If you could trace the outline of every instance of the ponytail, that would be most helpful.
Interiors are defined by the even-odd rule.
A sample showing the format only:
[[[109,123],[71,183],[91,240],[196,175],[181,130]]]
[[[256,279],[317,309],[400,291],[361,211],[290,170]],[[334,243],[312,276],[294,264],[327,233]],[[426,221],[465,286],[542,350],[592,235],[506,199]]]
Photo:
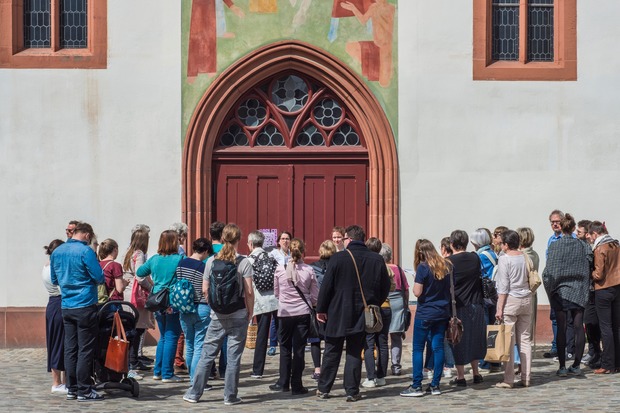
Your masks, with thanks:
[[[303,256],[305,252],[305,244],[301,239],[295,238],[291,242],[290,246],[290,250],[291,260],[296,264],[302,262]]]
[[[237,225],[232,223],[225,226],[222,232],[222,236],[221,240],[223,245],[221,251],[217,254],[216,258],[224,261],[235,262],[236,258],[236,251],[234,246],[241,238],[241,231]]]

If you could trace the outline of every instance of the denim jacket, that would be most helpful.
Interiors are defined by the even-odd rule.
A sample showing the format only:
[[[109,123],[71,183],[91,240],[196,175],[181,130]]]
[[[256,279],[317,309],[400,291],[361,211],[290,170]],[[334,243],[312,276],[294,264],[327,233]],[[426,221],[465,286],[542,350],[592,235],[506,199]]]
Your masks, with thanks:
[[[498,258],[494,251],[491,249],[490,245],[486,245],[486,246],[479,248],[476,252],[480,258],[482,277],[492,279],[493,277],[493,272],[495,267],[498,263]],[[494,261],[493,263],[489,258],[487,254],[490,254]],[[487,253],[483,252],[487,251]]]
[[[105,278],[94,251],[85,242],[72,239],[69,240],[55,249],[51,256],[51,260],[50,267],[52,284],[60,286],[62,299],[61,306],[64,309],[70,309],[83,308],[97,303],[97,285],[103,283]]]

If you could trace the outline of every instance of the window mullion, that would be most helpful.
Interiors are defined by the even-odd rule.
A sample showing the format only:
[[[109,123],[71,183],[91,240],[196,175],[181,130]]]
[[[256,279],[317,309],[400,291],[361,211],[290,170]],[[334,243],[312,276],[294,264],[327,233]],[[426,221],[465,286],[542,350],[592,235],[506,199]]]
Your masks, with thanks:
[[[523,64],[527,63],[527,54],[528,32],[528,0],[521,0],[520,3],[519,36],[519,62]]]
[[[50,21],[50,34],[51,40],[50,45],[53,52],[60,50],[60,0],[51,0]]]

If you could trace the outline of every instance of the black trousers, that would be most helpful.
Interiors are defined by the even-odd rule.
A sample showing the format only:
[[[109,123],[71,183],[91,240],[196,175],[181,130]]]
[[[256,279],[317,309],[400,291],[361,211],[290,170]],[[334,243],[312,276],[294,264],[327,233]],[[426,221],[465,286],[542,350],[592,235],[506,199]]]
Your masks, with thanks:
[[[601,367],[608,370],[613,370],[620,367],[620,285],[594,291],[595,292],[595,304],[600,328],[603,347],[601,362]]]
[[[325,349],[323,355],[323,363],[321,367],[321,374],[318,383],[318,390],[323,393],[329,393],[335,381],[341,358],[344,344],[346,340],[346,355],[344,373],[344,387],[347,395],[355,395],[359,393],[359,388],[361,380],[361,368],[362,364],[361,355],[366,335],[365,331],[344,337],[325,337]]]
[[[584,319],[585,329],[588,345],[588,353],[592,357],[599,358],[601,353],[601,337],[598,319],[596,312],[595,299],[595,294],[593,290],[589,294],[589,299],[584,312]]]
[[[142,336],[143,336],[146,330],[144,329],[135,329],[135,333],[133,337],[132,337],[130,341],[129,358],[130,369],[133,369],[137,365],[139,360],[138,357],[138,353]]]
[[[256,342],[253,361],[252,374],[263,376],[270,329],[272,317],[277,322],[277,310],[275,311],[256,315],[257,325],[257,331]]]
[[[92,384],[91,377],[93,370],[93,363],[98,331],[97,305],[92,305],[87,307],[75,309],[62,309],[65,334],[65,360],[66,382],[69,392],[81,395],[86,395],[90,393]]]
[[[366,369],[368,379],[371,380],[377,378],[385,378],[387,374],[387,368],[389,360],[389,349],[388,344],[389,330],[392,314],[391,309],[382,307],[381,311],[383,326],[382,332],[374,333],[367,333],[364,346],[364,362]],[[378,350],[378,356],[375,365],[374,352],[375,345]]]
[[[309,314],[297,316],[285,317],[279,317],[278,334],[278,339],[280,343],[280,363],[278,384],[285,388],[290,387],[292,391],[303,389],[302,376],[305,365],[305,347],[307,340],[309,328]]]

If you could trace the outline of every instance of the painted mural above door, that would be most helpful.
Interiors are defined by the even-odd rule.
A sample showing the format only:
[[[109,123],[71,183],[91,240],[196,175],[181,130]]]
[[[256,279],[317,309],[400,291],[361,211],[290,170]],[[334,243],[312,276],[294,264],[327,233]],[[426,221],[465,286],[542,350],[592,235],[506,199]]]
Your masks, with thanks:
[[[198,102],[216,77],[242,57],[260,47],[276,42],[289,39],[299,40],[320,48],[333,55],[342,61],[365,81],[383,108],[397,137],[398,94],[397,39],[397,0],[183,0],[182,50],[183,136]]]

